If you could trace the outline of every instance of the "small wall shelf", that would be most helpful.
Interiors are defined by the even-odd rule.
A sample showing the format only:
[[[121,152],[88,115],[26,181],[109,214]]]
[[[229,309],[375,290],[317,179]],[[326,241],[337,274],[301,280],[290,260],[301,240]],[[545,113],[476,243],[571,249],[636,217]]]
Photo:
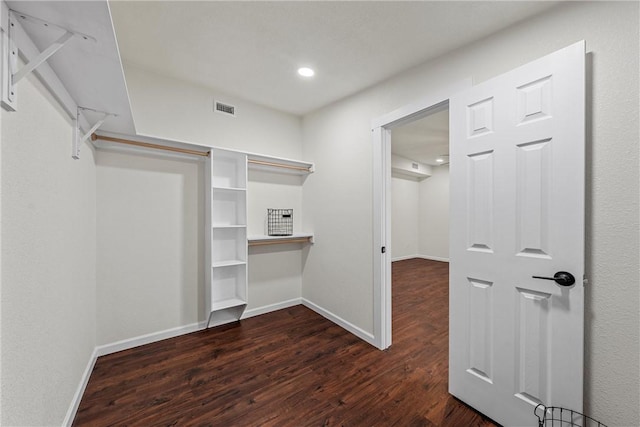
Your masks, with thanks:
[[[259,235],[249,236],[248,241],[248,246],[259,246],[275,244],[287,244],[300,243],[304,244],[309,243],[311,244],[314,243],[314,235],[310,233],[295,233],[290,236],[275,236]]]
[[[255,154],[248,154],[248,168],[252,170],[261,170],[265,171],[299,175],[307,175],[314,172],[314,163],[282,158]]]

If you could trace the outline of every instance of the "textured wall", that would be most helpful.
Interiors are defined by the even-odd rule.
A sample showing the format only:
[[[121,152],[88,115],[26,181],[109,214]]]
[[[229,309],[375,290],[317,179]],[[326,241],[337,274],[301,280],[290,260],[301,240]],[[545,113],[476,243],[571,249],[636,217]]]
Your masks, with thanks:
[[[303,123],[303,157],[316,162],[318,172],[308,180],[303,194],[304,220],[316,231],[320,242],[308,256],[303,275],[303,296],[366,331],[373,331],[372,258],[372,155],[371,120],[419,99],[421,95],[471,76],[477,83],[583,39],[587,41],[589,75],[588,100],[587,186],[586,263],[590,283],[587,289],[585,368],[585,410],[610,425],[639,426],[639,332],[638,151],[638,89],[639,11],[637,2],[568,2],[545,13],[417,67],[374,87],[306,116]],[[330,208],[336,204],[343,208],[339,222]]]
[[[2,164],[1,168],[2,218],[2,357],[2,425],[61,425],[95,346],[96,214],[94,153],[85,145],[78,161],[71,160],[72,123],[32,75],[19,83],[18,112],[2,112]]]

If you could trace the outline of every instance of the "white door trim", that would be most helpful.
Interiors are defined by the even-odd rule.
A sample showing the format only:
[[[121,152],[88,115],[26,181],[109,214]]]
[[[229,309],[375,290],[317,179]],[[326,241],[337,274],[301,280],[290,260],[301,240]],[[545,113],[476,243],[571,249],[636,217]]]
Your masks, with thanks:
[[[391,132],[392,128],[412,121],[439,110],[448,106],[449,98],[456,93],[472,86],[471,77],[447,86],[427,95],[416,103],[410,104],[372,120],[373,156],[373,241],[372,254],[373,258],[374,302],[374,343],[380,349],[387,349],[391,344],[392,317],[391,310],[391,222],[390,209],[391,167],[390,163],[391,141]],[[383,246],[387,251],[382,253]]]

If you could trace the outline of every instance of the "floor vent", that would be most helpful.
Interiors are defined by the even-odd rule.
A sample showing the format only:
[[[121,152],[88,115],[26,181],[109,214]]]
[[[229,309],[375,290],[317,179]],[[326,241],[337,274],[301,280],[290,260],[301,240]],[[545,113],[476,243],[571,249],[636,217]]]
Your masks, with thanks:
[[[235,106],[230,105],[215,101],[215,111],[218,112],[225,114],[232,115],[230,116],[235,116]]]

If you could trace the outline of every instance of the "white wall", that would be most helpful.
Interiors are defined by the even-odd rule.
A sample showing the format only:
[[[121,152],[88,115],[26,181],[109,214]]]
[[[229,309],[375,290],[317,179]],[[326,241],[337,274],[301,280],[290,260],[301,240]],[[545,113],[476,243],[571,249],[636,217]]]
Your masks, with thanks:
[[[419,189],[419,244],[418,253],[425,258],[448,261],[449,257],[449,167],[445,165],[432,168],[432,176],[420,182]]]
[[[204,312],[204,223],[204,169],[201,163],[99,151],[97,155],[98,173],[98,343],[106,344],[193,324],[206,319]],[[213,90],[157,75],[126,65],[125,71],[137,133],[289,158],[301,158],[301,120],[297,117],[227,96]],[[247,311],[300,298],[302,262],[300,247],[283,246],[254,249],[249,252],[249,302]],[[248,184],[248,234],[263,234],[262,219],[267,207],[294,207],[294,223],[299,231],[302,218],[302,178],[251,171]],[[213,98],[236,105],[237,117],[229,117],[213,112]]]
[[[2,302],[1,304],[2,298],[2,193],[2,150],[0,146],[0,384],[3,384],[2,354],[3,356],[2,343]],[[3,392],[1,385],[0,388],[0,425],[2,422],[3,410],[2,412]],[[3,114],[0,113],[0,145],[2,142],[2,120]],[[0,58],[0,67],[3,67],[4,58]],[[1,7],[0,8],[0,19],[4,19]],[[2,43],[4,35],[0,35],[0,41]]]
[[[419,187],[420,183],[413,179],[406,178],[392,177],[391,194],[392,241],[391,248],[391,256],[393,261],[397,260],[411,258],[417,256],[419,252]],[[422,182],[430,180],[428,178]]]
[[[72,125],[68,117],[32,75],[19,83],[18,112],[2,111],[1,175],[2,211],[2,357],[2,402],[2,425],[58,425],[62,423],[95,346],[96,292],[96,225],[95,171],[94,152],[85,146],[80,161],[71,160]]]
[[[204,318],[204,232],[204,162],[195,160],[185,160],[99,151],[97,157],[97,254],[98,258],[97,279],[97,341],[100,346],[124,339],[195,323]]]
[[[366,331],[373,332],[372,257],[372,153],[371,120],[419,99],[421,95],[471,76],[477,83],[580,40],[586,38],[590,71],[588,132],[587,221],[587,272],[591,282],[587,289],[585,383],[586,411],[610,425],[639,425],[639,355],[638,181],[638,3],[588,2],[571,2],[408,71],[381,84],[306,116],[303,123],[303,158],[316,162],[317,172],[309,178],[303,193],[304,220],[316,233],[318,242],[308,256],[303,274],[303,296]],[[340,206],[340,216],[333,209]]]
[[[392,176],[391,197],[392,242],[391,251],[392,261],[416,257],[421,257],[441,261],[448,261],[449,257],[449,170],[448,166],[432,167],[432,176],[417,182],[413,179]]]
[[[281,245],[250,247],[248,260],[249,282],[249,303],[247,307],[247,313],[265,306],[269,306],[288,301],[299,299],[301,295],[302,279],[302,254],[300,245]],[[293,175],[250,170],[248,176],[248,189],[247,194],[248,202],[248,235],[267,235],[265,220],[268,208],[289,208],[293,209],[294,232],[302,232],[302,197],[304,177]]]
[[[281,112],[226,95],[221,91],[190,84],[148,72],[129,64],[125,64],[125,72],[137,133],[147,135],[192,142],[223,148],[227,148],[296,159],[301,158],[301,119],[293,115]],[[213,111],[214,99],[236,106],[236,118]]]

